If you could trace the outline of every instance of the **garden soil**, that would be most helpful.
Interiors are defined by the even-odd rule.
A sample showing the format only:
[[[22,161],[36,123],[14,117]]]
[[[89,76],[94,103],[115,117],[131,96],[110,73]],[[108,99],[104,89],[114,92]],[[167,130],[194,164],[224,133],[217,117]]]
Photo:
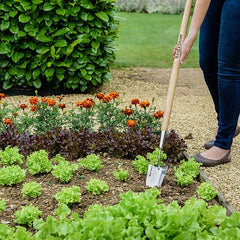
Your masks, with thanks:
[[[57,202],[53,196],[64,187],[75,185],[81,186],[81,202],[73,205],[72,209],[83,216],[84,212],[90,205],[95,204],[112,205],[118,203],[120,199],[120,194],[129,190],[136,192],[141,192],[148,188],[145,186],[146,176],[137,174],[130,160],[110,158],[107,153],[103,153],[101,157],[104,167],[98,172],[91,172],[81,168],[75,173],[73,178],[69,184],[62,184],[50,174],[34,176],[28,174],[23,183],[18,184],[12,187],[1,187],[0,196],[7,200],[7,210],[0,213],[0,221],[10,223],[13,227],[14,212],[31,203],[39,208],[44,213],[40,216],[45,219],[47,215],[52,214],[57,207]],[[216,116],[213,104],[208,91],[205,85],[200,69],[180,69],[176,93],[169,125],[169,130],[174,129],[186,142],[188,147],[187,151],[190,156],[204,150],[203,147],[204,142],[210,139],[214,136],[217,126]],[[123,69],[112,69],[112,78],[110,82],[99,87],[86,94],[74,94],[64,95],[63,103],[70,106],[77,101],[81,101],[89,97],[93,97],[94,93],[99,92],[106,94],[112,91],[118,91],[125,107],[129,106],[132,98],[138,98],[141,100],[153,100],[157,110],[164,110],[171,69],[133,68],[125,68]],[[231,154],[233,159],[230,163],[209,168],[201,168],[212,183],[226,198],[234,208],[238,211],[240,210],[240,180],[239,176],[240,172],[239,158],[240,154],[240,137],[236,137],[234,141]],[[181,205],[192,196],[197,197],[196,190],[200,184],[198,181],[184,188],[177,185],[172,166],[170,166],[160,190],[163,203],[167,204],[175,200]],[[86,183],[90,178],[99,178],[108,182],[110,191],[95,197],[85,189]],[[43,189],[41,196],[35,199],[23,198],[21,194],[22,184],[31,181],[35,181],[40,183]],[[129,170],[129,179],[125,182],[120,182],[114,179],[112,172],[117,169],[120,163],[124,169]],[[28,103],[29,96],[20,95],[16,96],[7,96],[6,101],[16,104]],[[217,203],[213,200],[210,204]]]

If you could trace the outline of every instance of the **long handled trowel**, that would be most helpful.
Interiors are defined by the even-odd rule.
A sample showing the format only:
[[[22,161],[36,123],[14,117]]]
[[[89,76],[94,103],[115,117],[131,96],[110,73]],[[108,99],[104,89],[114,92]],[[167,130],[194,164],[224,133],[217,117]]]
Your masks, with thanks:
[[[161,134],[159,146],[158,162],[158,166],[154,166],[150,164],[148,169],[146,181],[146,185],[150,187],[158,186],[159,187],[162,183],[168,167],[167,166],[163,167],[160,166],[161,158],[161,152],[163,147],[165,135],[167,130],[173,103],[179,69],[180,63],[180,49],[186,35],[189,18],[192,4],[192,0],[187,0],[185,6],[184,12],[180,29],[179,37],[178,38],[177,47],[173,63],[171,75],[169,83],[168,91],[167,95],[166,108],[164,113],[163,120],[161,128]]]

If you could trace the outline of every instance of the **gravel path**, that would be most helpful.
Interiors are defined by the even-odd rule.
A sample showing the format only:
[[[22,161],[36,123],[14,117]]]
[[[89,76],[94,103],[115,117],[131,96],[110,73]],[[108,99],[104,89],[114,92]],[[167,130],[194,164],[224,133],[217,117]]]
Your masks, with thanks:
[[[188,153],[190,156],[204,150],[203,146],[204,142],[212,138],[215,132],[217,125],[216,116],[214,110],[213,104],[206,87],[200,69],[180,69],[177,87],[171,116],[168,130],[173,129],[183,138],[191,133],[194,138],[185,140],[188,146]],[[112,91],[119,91],[121,99],[129,103],[132,98],[138,98],[141,100],[150,100],[154,98],[157,109],[164,110],[169,80],[171,69],[166,69],[131,68],[122,70],[112,70],[112,79],[110,84],[105,84],[96,90],[98,92],[108,93]],[[232,147],[232,160],[230,163],[210,168],[201,168],[204,172],[218,190],[222,192],[233,207],[240,212],[240,165],[238,165],[240,153],[240,137],[236,137]],[[64,99],[65,103],[72,103],[92,96],[92,94],[73,94],[71,95],[66,95]],[[13,96],[8,98],[9,101],[24,103],[24,96]]]

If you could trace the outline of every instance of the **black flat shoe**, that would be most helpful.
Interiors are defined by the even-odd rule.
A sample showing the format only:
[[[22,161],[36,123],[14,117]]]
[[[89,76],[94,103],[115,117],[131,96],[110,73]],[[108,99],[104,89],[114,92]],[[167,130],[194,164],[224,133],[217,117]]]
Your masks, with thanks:
[[[207,150],[211,148],[214,144],[214,141],[216,141],[212,139],[210,140],[204,144],[204,148]],[[238,125],[235,132],[235,133],[233,137],[235,137],[239,135],[240,133],[240,128]]]
[[[212,167],[220,164],[224,164],[230,162],[231,160],[230,152],[232,151],[228,151],[221,159],[216,160],[210,159],[203,157],[200,153],[196,155],[193,156],[193,157],[195,160],[196,161],[203,164],[202,166],[208,167]]]

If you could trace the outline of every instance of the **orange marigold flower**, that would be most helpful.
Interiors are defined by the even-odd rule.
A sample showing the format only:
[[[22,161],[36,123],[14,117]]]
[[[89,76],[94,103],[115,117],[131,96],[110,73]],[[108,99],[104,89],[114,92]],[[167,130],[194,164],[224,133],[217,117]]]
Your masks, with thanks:
[[[27,105],[25,104],[20,104],[19,108],[25,110],[23,109],[27,108]]]
[[[57,96],[58,99],[61,100],[62,100],[64,96],[62,94],[61,96]]]
[[[102,93],[98,93],[97,92],[96,97],[101,100],[102,99],[104,98],[104,94]]]
[[[31,111],[34,112],[39,108],[37,105],[31,105],[30,108]]]
[[[0,99],[6,98],[5,94],[4,93],[0,93]]]
[[[48,99],[47,102],[48,106],[52,106],[56,105],[56,101],[53,99]]]
[[[62,103],[63,104],[59,104],[58,107],[62,109],[66,108],[66,105]]]
[[[153,117],[157,119],[162,118],[164,114],[164,112],[159,110],[160,111],[158,111],[155,113],[154,113]]]
[[[132,99],[131,102],[134,106],[135,105],[139,104],[140,100],[139,102],[139,99],[135,98],[136,99]]]
[[[117,99],[119,97],[119,93],[117,92],[110,92],[109,95],[112,99]]]
[[[77,103],[76,101],[76,106],[79,107],[83,107],[83,102],[85,101],[78,101]]]
[[[131,109],[125,109],[124,112],[124,114],[129,116],[133,114],[133,110]]]
[[[133,120],[128,120],[127,122],[127,126],[130,127],[134,127],[136,124],[137,123]]]
[[[89,99],[85,99],[87,100],[83,101],[83,107],[87,109],[90,109],[93,105],[93,101]]]
[[[4,124],[7,125],[12,125],[13,121],[11,119],[5,118],[4,120]]]
[[[102,102],[105,103],[110,102],[112,99],[113,98],[109,95],[105,95],[102,99]]]
[[[36,97],[31,97],[29,100],[30,104],[34,105],[38,103],[38,98]]]
[[[145,100],[140,102],[140,106],[144,108],[151,106],[150,105],[149,101]]]

